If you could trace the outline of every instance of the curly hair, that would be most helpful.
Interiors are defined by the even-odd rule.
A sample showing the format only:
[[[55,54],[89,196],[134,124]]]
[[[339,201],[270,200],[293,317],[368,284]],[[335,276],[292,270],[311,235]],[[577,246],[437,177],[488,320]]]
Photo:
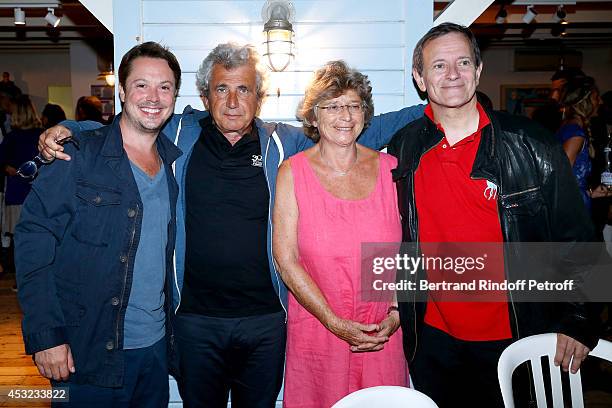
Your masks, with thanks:
[[[268,74],[266,68],[261,64],[259,54],[254,46],[248,44],[242,46],[232,42],[217,45],[208,55],[203,61],[196,73],[196,86],[201,96],[208,96],[211,75],[214,65],[219,64],[228,70],[248,65],[253,66],[256,73],[257,99],[261,102],[265,97],[267,91],[268,81]]]
[[[347,91],[354,90],[362,100],[365,106],[364,117],[365,127],[369,125],[374,113],[374,107],[372,97],[372,89],[368,77],[354,69],[350,68],[344,61],[339,60],[328,62],[321,68],[316,71],[313,80],[306,89],[304,98],[299,105],[296,114],[297,119],[302,122],[305,134],[314,141],[318,142],[320,135],[318,129],[313,124],[316,119],[315,107],[321,102],[327,100],[339,97]]]

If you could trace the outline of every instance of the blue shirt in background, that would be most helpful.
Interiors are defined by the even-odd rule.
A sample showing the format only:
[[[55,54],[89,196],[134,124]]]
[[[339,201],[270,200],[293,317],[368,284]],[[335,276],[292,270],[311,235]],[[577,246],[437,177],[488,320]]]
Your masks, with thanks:
[[[577,156],[572,169],[577,181],[584,202],[588,210],[590,211],[591,205],[591,200],[587,192],[588,187],[587,180],[591,172],[592,166],[590,156],[589,158],[588,138],[583,129],[583,128],[576,124],[569,123],[564,125],[557,131],[556,136],[561,143],[564,143],[572,137],[579,137],[584,138],[583,146]]]

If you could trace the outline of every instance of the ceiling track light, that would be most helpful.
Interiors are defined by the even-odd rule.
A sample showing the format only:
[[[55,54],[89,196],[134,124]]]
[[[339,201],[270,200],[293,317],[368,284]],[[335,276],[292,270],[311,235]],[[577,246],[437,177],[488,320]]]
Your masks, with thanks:
[[[19,7],[18,7],[14,9],[14,24],[17,25],[25,25],[25,12]]]
[[[496,15],[495,18],[495,22],[498,24],[504,24],[508,15],[507,11],[503,5],[502,5],[499,11]]]
[[[48,8],[48,12],[46,16],[45,15],[45,19],[52,27],[56,27],[60,24],[61,18],[54,15],[54,8]]]
[[[527,11],[523,17],[523,23],[528,24],[532,23],[537,15],[538,14],[533,5],[531,5],[527,7]]]
[[[553,14],[552,19],[553,23],[555,23],[568,24],[565,20],[567,14],[566,13],[564,9],[563,5],[559,5],[556,12]]]

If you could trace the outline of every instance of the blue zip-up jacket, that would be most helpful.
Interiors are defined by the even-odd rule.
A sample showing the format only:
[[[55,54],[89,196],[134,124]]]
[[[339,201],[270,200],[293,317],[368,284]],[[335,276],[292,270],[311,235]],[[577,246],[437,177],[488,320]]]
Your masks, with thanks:
[[[256,117],[255,122],[259,134],[264,170],[270,195],[267,248],[272,284],[286,312],[287,302],[287,289],[275,267],[272,254],[272,222],[271,218],[274,201],[278,168],[283,161],[291,156],[312,146],[314,143],[304,135],[302,127],[297,127],[281,123],[264,122]],[[164,127],[163,133],[170,137],[174,137],[174,141],[184,154],[175,162],[175,176],[179,186],[179,192],[177,210],[177,234],[175,256],[174,294],[174,311],[178,310],[184,278],[186,234],[185,229],[185,183],[187,166],[194,146],[201,133],[200,120],[208,116],[208,112],[197,110],[188,105],[181,114],[175,114]],[[395,133],[409,123],[422,117],[425,105],[416,105],[397,111],[375,116],[359,138],[359,144],[378,150],[388,144]],[[101,126],[95,122],[79,122],[67,121],[62,124],[74,132]]]
[[[112,125],[78,135],[79,149],[69,144],[65,146],[72,160],[44,167],[33,184],[31,192],[25,201],[15,235],[17,280],[19,301],[24,314],[22,328],[26,352],[30,354],[69,343],[77,371],[69,377],[71,381],[105,387],[122,387],[124,373],[123,324],[132,285],[135,256],[139,243],[143,214],[143,206],[120,133],[118,116]],[[176,200],[179,191],[170,166],[181,153],[167,138],[160,135],[155,142],[166,171],[171,211],[166,250],[166,282],[165,287],[166,335],[171,338],[173,272],[172,257],[175,239]]]

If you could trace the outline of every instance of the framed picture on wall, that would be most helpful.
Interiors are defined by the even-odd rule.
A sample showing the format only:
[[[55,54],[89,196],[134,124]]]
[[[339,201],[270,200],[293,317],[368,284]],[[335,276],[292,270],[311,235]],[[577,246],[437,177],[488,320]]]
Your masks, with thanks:
[[[501,98],[500,105],[501,109],[510,113],[530,117],[535,109],[550,103],[550,93],[551,89],[549,84],[519,84],[517,85],[501,85],[500,94]]]
[[[114,87],[106,85],[91,85],[91,95],[99,98],[102,103],[102,108],[103,116],[104,120],[108,121],[114,114]]]
[[[114,97],[114,88],[113,86],[103,85],[91,85],[91,95],[97,97],[102,100],[103,99],[113,99]]]

